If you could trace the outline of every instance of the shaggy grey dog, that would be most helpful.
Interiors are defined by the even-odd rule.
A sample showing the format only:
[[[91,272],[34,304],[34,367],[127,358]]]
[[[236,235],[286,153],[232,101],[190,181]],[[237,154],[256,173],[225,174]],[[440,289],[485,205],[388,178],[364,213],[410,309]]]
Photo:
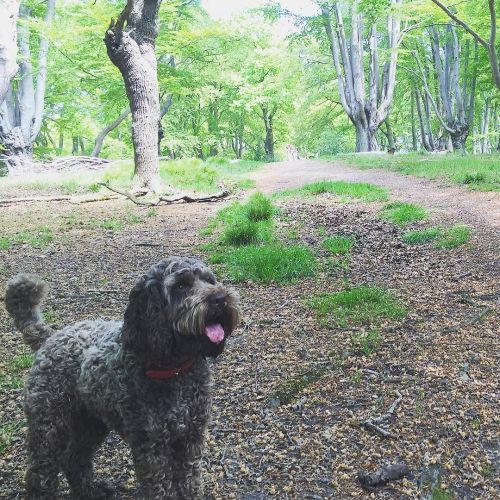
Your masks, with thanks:
[[[28,378],[25,393],[25,410],[28,422],[28,466],[26,484],[28,499],[56,499],[59,471],[65,472],[74,498],[84,500],[107,498],[113,493],[107,484],[95,482],[92,464],[93,455],[111,429],[117,431],[131,448],[137,480],[146,499],[195,499],[203,496],[200,469],[203,442],[210,411],[210,373],[206,357],[217,357],[223,351],[225,342],[239,322],[238,298],[235,292],[222,286],[207,266],[197,259],[172,257],[151,268],[131,290],[123,322],[83,321],[55,333],[41,318],[39,306],[46,293],[46,285],[36,276],[20,274],[9,282],[5,299],[7,308],[26,341],[37,353]]]

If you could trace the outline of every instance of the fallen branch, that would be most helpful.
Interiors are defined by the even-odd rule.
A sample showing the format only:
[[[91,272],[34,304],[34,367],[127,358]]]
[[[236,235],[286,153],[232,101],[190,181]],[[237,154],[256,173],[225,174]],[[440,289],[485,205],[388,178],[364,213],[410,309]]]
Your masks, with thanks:
[[[361,424],[365,429],[371,430],[379,434],[385,438],[396,438],[397,436],[391,432],[387,431],[378,425],[392,417],[397,407],[402,400],[402,395],[397,390],[396,393],[397,399],[393,403],[385,414],[381,416],[375,418],[371,418],[365,421]]]
[[[148,202],[140,200],[133,194],[127,191],[124,191],[117,188],[112,187],[107,183],[98,183],[99,186],[103,186],[111,191],[124,196],[132,201],[134,204],[142,206],[155,206],[159,203],[157,202]]]
[[[215,202],[221,199],[227,198],[231,193],[226,189],[224,189],[219,193],[197,197],[184,194],[182,195],[168,197],[160,196],[157,200],[149,202],[140,200],[132,193],[115,188],[106,183],[99,183],[98,185],[105,187],[113,192],[123,195],[137,205],[144,206],[157,206],[162,203],[171,204],[180,202],[193,203],[198,203]]]
[[[399,463],[397,464],[383,466],[376,471],[371,473],[363,471],[358,471],[358,479],[363,487],[370,490],[378,486],[382,486],[389,481],[397,480],[409,474],[410,472],[409,468],[404,463]]]
[[[119,198],[118,196],[108,195],[103,195],[99,196],[83,196],[79,197],[73,196],[64,196],[42,197],[31,197],[13,198],[0,200],[0,206],[10,205],[15,204],[21,203],[40,202],[57,202],[66,201],[75,204],[80,204],[96,202],[102,201],[106,201]]]
[[[5,205],[21,203],[28,202],[39,202],[62,201],[67,201],[71,200],[71,196],[57,196],[53,197],[30,197],[16,198],[6,199],[0,200],[0,205]]]

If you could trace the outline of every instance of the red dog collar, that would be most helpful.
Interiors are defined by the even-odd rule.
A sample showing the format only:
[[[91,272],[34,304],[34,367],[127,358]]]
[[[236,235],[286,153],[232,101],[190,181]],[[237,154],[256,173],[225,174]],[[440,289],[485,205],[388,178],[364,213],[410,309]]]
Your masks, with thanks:
[[[185,362],[181,367],[163,370],[149,370],[145,373],[147,378],[154,379],[170,379],[175,377],[181,374],[187,373],[191,369],[193,365],[193,361],[192,360]]]

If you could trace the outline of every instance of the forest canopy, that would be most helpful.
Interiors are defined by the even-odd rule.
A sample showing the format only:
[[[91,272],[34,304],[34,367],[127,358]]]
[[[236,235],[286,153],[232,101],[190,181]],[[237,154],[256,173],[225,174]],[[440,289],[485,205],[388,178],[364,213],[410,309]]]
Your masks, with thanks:
[[[158,144],[159,155],[170,158],[218,156],[272,161],[283,156],[287,144],[295,144],[303,157],[372,150],[493,152],[499,148],[500,102],[492,71],[491,50],[479,42],[487,40],[498,54],[498,44],[493,36],[491,7],[496,13],[497,3],[487,0],[460,3],[452,8],[453,18],[432,0],[318,1],[315,16],[298,15],[273,2],[226,19],[212,20],[198,1],[164,0],[158,14],[159,28],[156,47],[161,122]],[[17,23],[18,71],[10,82],[0,109],[0,143],[4,153],[33,152],[37,158],[49,158],[59,155],[99,155],[106,158],[130,157],[132,153],[130,110],[120,71],[109,60],[103,38],[111,19],[116,18],[124,4],[107,0],[66,2],[22,0]],[[276,25],[284,17],[295,27],[284,37]]]

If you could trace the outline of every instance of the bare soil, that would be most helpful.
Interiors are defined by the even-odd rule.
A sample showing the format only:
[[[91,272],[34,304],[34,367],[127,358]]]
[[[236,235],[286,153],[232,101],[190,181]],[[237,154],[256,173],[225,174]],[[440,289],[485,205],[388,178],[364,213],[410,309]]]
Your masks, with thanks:
[[[499,352],[496,308],[500,297],[498,286],[499,198],[490,193],[475,193],[408,176],[379,171],[361,171],[340,165],[308,161],[271,165],[253,174],[259,189],[270,192],[325,178],[375,183],[391,188],[392,199],[416,202],[432,210],[430,220],[409,227],[418,228],[437,224],[466,223],[475,229],[470,244],[449,250],[433,248],[432,244],[410,247],[401,241],[401,229],[377,218],[380,204],[342,203],[329,195],[310,200],[280,200],[279,236],[286,242],[308,244],[318,257],[318,275],[287,286],[242,283],[236,286],[242,297],[244,320],[213,367],[214,389],[213,415],[208,435],[204,472],[206,495],[209,499],[326,498],[428,498],[438,486],[454,499],[498,498],[499,494],[498,378]],[[84,318],[121,318],[132,283],[152,264],[169,254],[187,254],[207,258],[196,246],[211,240],[198,232],[223,204],[159,206],[155,216],[125,200],[82,205],[35,203],[0,208],[0,227],[7,236],[44,224],[54,229],[55,241],[39,250],[22,243],[0,253],[0,297],[7,279],[21,270],[39,273],[52,287],[46,306],[55,324],[64,325]],[[370,324],[329,329],[320,325],[307,302],[314,294],[344,290],[347,280],[354,285],[376,284],[392,292],[407,307],[408,314],[401,320],[384,320]],[[22,389],[0,389],[0,426],[14,425],[14,441],[0,456],[0,498],[22,498],[25,463]],[[114,433],[96,457],[96,472],[114,483],[120,500],[138,498],[129,451]],[[373,471],[381,466],[402,461],[411,469],[408,477],[372,491],[363,490],[356,476],[359,470]],[[26,350],[2,307],[0,311],[0,373],[10,372],[13,358]],[[348,267],[333,261],[320,244],[325,236],[336,233],[353,235],[356,239]],[[362,427],[363,420],[384,414],[396,398],[396,390],[402,395],[401,403],[384,427],[397,437],[386,439]],[[382,340],[378,351],[363,356],[351,337],[377,327]],[[128,222],[133,214],[144,220],[117,232],[98,227],[90,221],[114,217]],[[286,405],[277,396],[284,388],[297,387]],[[318,378],[307,385],[293,383],[313,373]]]

